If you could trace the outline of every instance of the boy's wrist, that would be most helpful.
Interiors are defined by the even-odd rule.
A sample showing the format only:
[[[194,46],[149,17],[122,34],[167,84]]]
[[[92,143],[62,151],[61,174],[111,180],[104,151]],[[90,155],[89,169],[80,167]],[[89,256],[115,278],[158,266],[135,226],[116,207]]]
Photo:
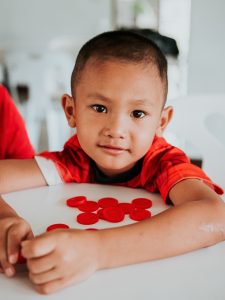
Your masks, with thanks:
[[[89,234],[88,233],[90,234],[89,238],[91,242],[90,244],[92,252],[92,256],[93,254],[95,258],[96,267],[96,271],[101,269],[103,268],[102,265],[102,245],[101,234],[101,230],[89,230],[85,233]]]
[[[110,262],[113,259],[111,251],[110,242],[109,240],[110,238],[105,229],[96,232],[97,236],[97,240],[98,250],[97,255],[98,253],[98,270],[102,269],[106,269],[111,267]],[[115,242],[116,241],[112,242],[115,243]]]
[[[0,219],[7,218],[16,218],[14,217],[20,218],[18,214],[15,213],[17,212],[11,211],[1,211],[0,214]]]
[[[19,217],[15,210],[11,207],[3,200],[1,196],[0,197],[0,219],[7,217]]]

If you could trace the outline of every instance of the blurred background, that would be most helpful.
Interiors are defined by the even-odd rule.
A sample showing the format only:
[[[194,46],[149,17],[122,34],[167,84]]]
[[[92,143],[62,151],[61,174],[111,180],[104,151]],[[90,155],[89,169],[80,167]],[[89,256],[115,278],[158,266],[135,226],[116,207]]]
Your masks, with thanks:
[[[169,85],[168,104],[176,105],[178,110],[188,113],[188,118],[183,125],[177,126],[171,124],[165,134],[168,139],[188,152],[192,158],[201,163],[205,146],[200,148],[200,138],[195,145],[180,133],[176,133],[177,128],[188,128],[193,134],[202,127],[193,121],[204,122],[202,113],[210,101],[211,109],[212,115],[204,125],[204,129],[215,139],[223,150],[225,146],[225,52],[225,1],[221,0],[76,0],[19,0],[0,0],[0,81],[6,85],[24,118],[30,138],[37,152],[44,150],[56,150],[61,149],[65,141],[72,133],[68,127],[61,108],[60,99],[64,92],[70,93],[70,77],[76,56],[81,45],[95,35],[104,31],[121,28],[128,28],[136,30],[154,40],[166,55],[169,65]]]

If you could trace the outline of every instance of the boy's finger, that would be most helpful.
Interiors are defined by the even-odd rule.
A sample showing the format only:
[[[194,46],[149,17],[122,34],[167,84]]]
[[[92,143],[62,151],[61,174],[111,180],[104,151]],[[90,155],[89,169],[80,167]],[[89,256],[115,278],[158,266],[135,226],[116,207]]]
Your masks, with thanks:
[[[19,224],[15,225],[14,225],[9,228],[7,238],[7,248],[8,260],[11,264],[15,264],[16,263],[18,259],[18,255],[20,248],[20,244],[22,240],[26,239],[28,232],[27,233],[28,228],[26,224],[22,224],[18,225]]]
[[[60,276],[59,272],[55,269],[53,267],[53,269],[46,271],[48,272],[44,272],[37,274],[29,273],[29,276],[31,280],[34,284],[43,284],[51,281],[56,280],[60,278]]]
[[[27,266],[29,270],[32,274],[37,274],[44,273],[56,268],[56,264],[58,261],[55,257],[55,252],[53,252],[49,254],[41,257],[40,258],[28,259],[27,262]]]
[[[30,240],[34,238],[34,235],[32,231],[29,231],[28,236],[27,234],[26,240]]]
[[[3,261],[7,261],[7,233],[8,232],[4,231],[1,233],[0,244],[0,262]],[[2,267],[4,270],[3,266]]]
[[[2,260],[1,262],[1,266],[3,270],[3,272],[7,275],[5,276],[10,277],[14,276],[15,272],[15,268],[7,261],[6,260]]]
[[[31,240],[27,240],[22,242],[21,244],[22,248],[22,255],[27,259],[43,256],[48,254],[52,252],[55,248],[55,240],[54,235],[46,234],[47,233],[44,234],[39,236]]]
[[[0,273],[3,273],[3,268],[1,266],[1,262],[0,264]]]

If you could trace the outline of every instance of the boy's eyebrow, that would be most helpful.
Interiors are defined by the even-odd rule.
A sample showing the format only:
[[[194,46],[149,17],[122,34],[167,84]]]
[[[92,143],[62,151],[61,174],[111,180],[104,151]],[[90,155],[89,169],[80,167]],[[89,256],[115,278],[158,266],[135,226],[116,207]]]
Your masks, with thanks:
[[[89,93],[87,97],[89,98],[93,98],[96,99],[96,98],[100,99],[104,101],[112,102],[113,101],[109,98],[99,93],[91,93],[90,95]]]
[[[99,93],[90,93],[92,94],[88,94],[88,98],[92,98],[96,99],[97,98],[103,101],[110,102],[112,102],[112,98],[111,100],[110,98]],[[153,103],[146,99],[139,99],[135,100],[132,100],[132,104],[139,105],[147,104],[153,106]]]

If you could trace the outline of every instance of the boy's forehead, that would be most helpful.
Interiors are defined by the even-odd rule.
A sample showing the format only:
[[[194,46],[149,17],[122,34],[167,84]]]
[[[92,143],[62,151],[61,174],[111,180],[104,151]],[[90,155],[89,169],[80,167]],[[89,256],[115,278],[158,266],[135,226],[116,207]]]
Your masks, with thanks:
[[[103,73],[107,73],[110,72],[110,76],[114,77],[115,73],[120,73],[120,71],[126,69],[137,74],[144,76],[148,76],[148,78],[153,77],[158,78],[161,82],[161,79],[158,73],[157,67],[152,63],[148,63],[141,61],[142,62],[137,62],[123,59],[111,58],[90,58],[86,63],[80,75],[80,80],[84,79],[85,80],[87,76],[101,77]],[[116,71],[112,73],[112,69]],[[126,75],[129,76],[129,73]]]
[[[90,59],[85,66],[80,77],[80,79],[77,85],[77,91],[79,96],[90,95],[88,94],[95,95],[110,96],[120,96],[124,91],[128,96],[128,89],[132,99],[141,99],[158,98],[157,102],[161,104],[163,96],[163,84],[156,67],[152,64],[137,63],[135,62],[116,59],[110,59],[96,60]],[[114,87],[118,87],[118,89],[113,89]]]
[[[115,58],[111,57],[107,58],[95,57],[91,57],[86,63],[83,71],[86,69],[92,68],[96,69],[104,67],[109,67],[113,65],[115,65],[119,67],[123,67],[136,66],[144,68],[148,68],[152,70],[157,70],[157,68],[152,62],[140,61],[139,62],[126,59]]]

